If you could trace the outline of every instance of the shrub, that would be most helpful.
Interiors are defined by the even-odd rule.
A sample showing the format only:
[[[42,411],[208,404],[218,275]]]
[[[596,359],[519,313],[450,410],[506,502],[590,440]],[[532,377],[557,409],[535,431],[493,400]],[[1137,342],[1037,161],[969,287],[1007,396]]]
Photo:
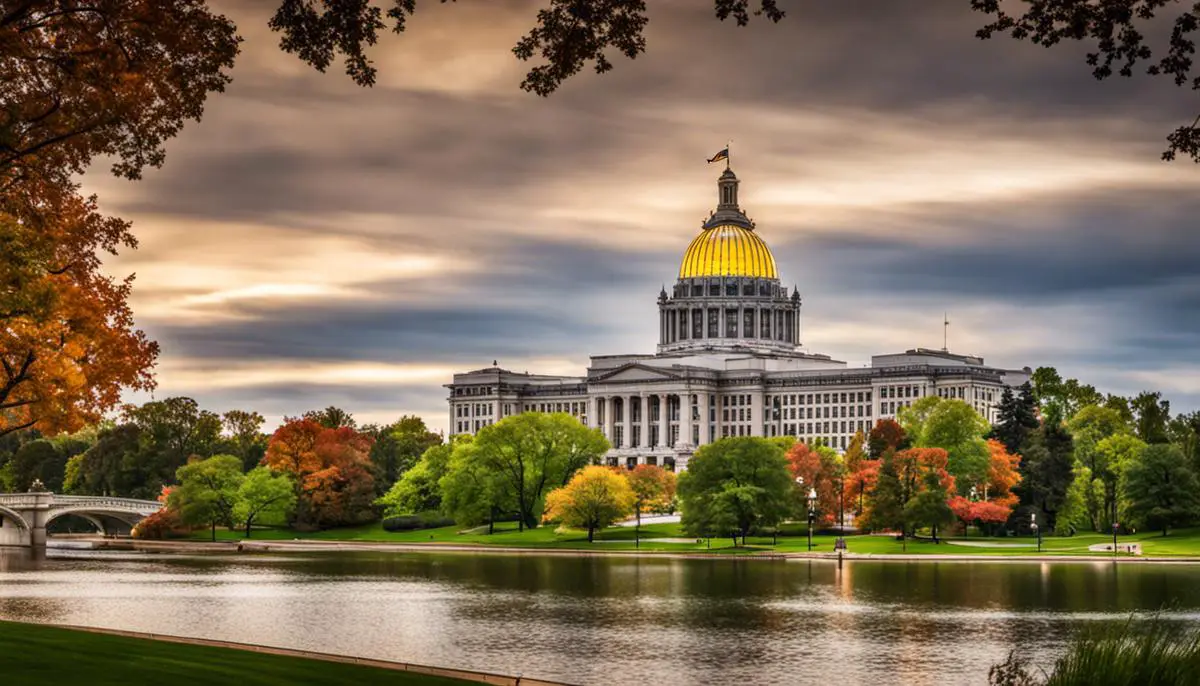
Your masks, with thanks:
[[[189,531],[183,524],[175,510],[164,508],[143,519],[134,526],[131,532],[133,538],[152,540],[159,540],[186,535]]]
[[[382,522],[382,527],[388,532],[409,531],[446,527],[455,524],[454,520],[435,512],[421,512],[423,513],[399,515],[385,518]]]

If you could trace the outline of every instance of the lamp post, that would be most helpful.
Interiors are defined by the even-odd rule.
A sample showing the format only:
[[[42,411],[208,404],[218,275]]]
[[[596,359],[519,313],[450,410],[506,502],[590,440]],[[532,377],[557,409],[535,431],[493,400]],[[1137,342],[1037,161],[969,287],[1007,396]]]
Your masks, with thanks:
[[[1038,542],[1038,549],[1039,555],[1042,551],[1042,538],[1040,530],[1036,521],[1036,513],[1031,513],[1031,527],[1033,531],[1037,536]]]
[[[1113,556],[1115,557],[1117,554],[1117,549],[1118,544],[1117,539],[1119,528],[1119,522],[1114,521],[1112,525],[1113,543]]]
[[[807,500],[808,504],[808,549],[811,553],[812,547],[812,529],[815,517],[815,505],[817,498],[817,494],[814,488],[810,488]]]

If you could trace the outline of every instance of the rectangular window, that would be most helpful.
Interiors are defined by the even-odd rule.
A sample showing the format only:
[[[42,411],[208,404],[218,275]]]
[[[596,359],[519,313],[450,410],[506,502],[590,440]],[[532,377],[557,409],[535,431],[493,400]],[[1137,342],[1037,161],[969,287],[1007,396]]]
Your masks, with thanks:
[[[742,329],[745,333],[745,337],[750,338],[755,337],[755,309],[745,309],[743,312],[743,325]]]
[[[770,311],[768,310],[763,312],[760,318],[760,337],[764,339],[770,339],[771,335],[770,319]]]
[[[703,310],[699,309],[692,309],[691,313],[692,339],[699,339],[703,337],[703,327],[704,323],[703,318]]]
[[[720,334],[719,325],[719,310],[715,309],[708,309],[708,338],[718,338]]]
[[[725,336],[728,338],[738,338],[738,310],[734,309],[725,309],[726,329]]]

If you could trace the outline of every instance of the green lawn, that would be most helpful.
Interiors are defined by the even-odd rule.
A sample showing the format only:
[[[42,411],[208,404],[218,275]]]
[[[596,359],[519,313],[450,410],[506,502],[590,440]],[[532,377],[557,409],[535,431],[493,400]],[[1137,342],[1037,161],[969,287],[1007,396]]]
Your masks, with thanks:
[[[477,544],[485,546],[619,551],[635,549],[633,528],[617,527],[598,531],[595,543],[588,544],[585,530],[569,530],[559,534],[552,525],[519,532],[515,523],[498,524],[494,534],[488,535],[485,528],[464,531],[456,526],[425,530],[393,533],[383,530],[379,522],[374,524],[309,533],[299,533],[284,529],[255,529],[252,539],[281,540],[302,539],[447,544]],[[686,543],[641,540],[639,549],[645,551],[682,552],[710,552],[741,554],[764,552],[806,552],[808,547],[803,524],[785,526],[777,544],[773,544],[771,537],[749,537],[746,546],[734,547],[730,538],[714,538],[708,541],[686,537],[678,524],[652,524],[641,527],[641,539],[688,538]],[[1010,538],[954,537],[953,541],[989,544],[994,548],[908,540],[906,547],[889,536],[847,536],[848,551],[854,553],[889,554],[941,554],[990,556],[1037,555],[1036,539],[1031,537]],[[1144,556],[1200,556],[1200,529],[1182,529],[1164,538],[1157,531],[1119,537],[1121,543],[1141,542]],[[1082,533],[1072,537],[1043,537],[1042,555],[1096,555],[1087,546],[1112,542],[1110,534]],[[832,552],[836,536],[818,534],[813,537],[813,552]],[[242,540],[242,533],[218,530],[218,540]],[[209,540],[209,531],[199,531],[193,540]],[[1011,547],[1014,543],[1027,547]]]
[[[8,647],[0,651],[0,681],[7,686],[51,686],[57,684],[87,684],[91,686],[126,686],[130,684],[169,684],[176,686],[237,684],[241,686],[308,684],[364,684],[398,686],[455,686],[471,682],[364,666],[257,653],[233,649],[174,643],[93,633],[53,627],[0,621],[0,644]]]

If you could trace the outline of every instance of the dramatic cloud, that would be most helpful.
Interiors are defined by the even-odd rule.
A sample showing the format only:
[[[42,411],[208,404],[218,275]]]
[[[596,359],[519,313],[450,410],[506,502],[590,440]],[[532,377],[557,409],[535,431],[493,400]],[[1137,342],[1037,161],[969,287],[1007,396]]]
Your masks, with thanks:
[[[524,68],[509,52],[543,3],[533,0],[447,4],[424,2],[404,36],[386,36],[373,53],[382,73],[375,89],[358,89],[335,68],[322,76],[281,51],[266,25],[270,2],[222,3],[247,40],[231,87],[170,147],[167,167],[132,185],[94,172],[85,181],[111,211],[133,219],[143,247],[110,262],[114,273],[137,273],[134,302],[140,325],[164,344],[158,395],[191,395],[211,409],[256,408],[273,420],[335,403],[369,422],[414,412],[445,429],[444,388],[452,373],[492,364],[547,373],[582,373],[590,354],[652,351],[656,340],[655,296],[675,278],[679,256],[715,202],[715,169],[702,163],[731,137],[744,205],[775,252],[785,282],[803,292],[806,347],[861,366],[874,354],[942,343],[942,312],[950,313],[950,347],[1008,367],[1052,365],[1114,393],[1161,388],[1180,410],[1200,407],[1194,351],[1200,343],[1200,244],[1194,237],[1200,167],[1158,162],[1164,135],[1195,111],[1184,90],[1147,78],[1098,83],[1091,78],[1080,45],[1046,49],[1005,39],[978,41],[973,33],[984,21],[962,0],[896,4],[852,0],[796,2],[779,26],[759,19],[744,29],[714,21],[708,1],[652,2],[648,53],[606,75],[580,74],[548,100],[518,90]]]

